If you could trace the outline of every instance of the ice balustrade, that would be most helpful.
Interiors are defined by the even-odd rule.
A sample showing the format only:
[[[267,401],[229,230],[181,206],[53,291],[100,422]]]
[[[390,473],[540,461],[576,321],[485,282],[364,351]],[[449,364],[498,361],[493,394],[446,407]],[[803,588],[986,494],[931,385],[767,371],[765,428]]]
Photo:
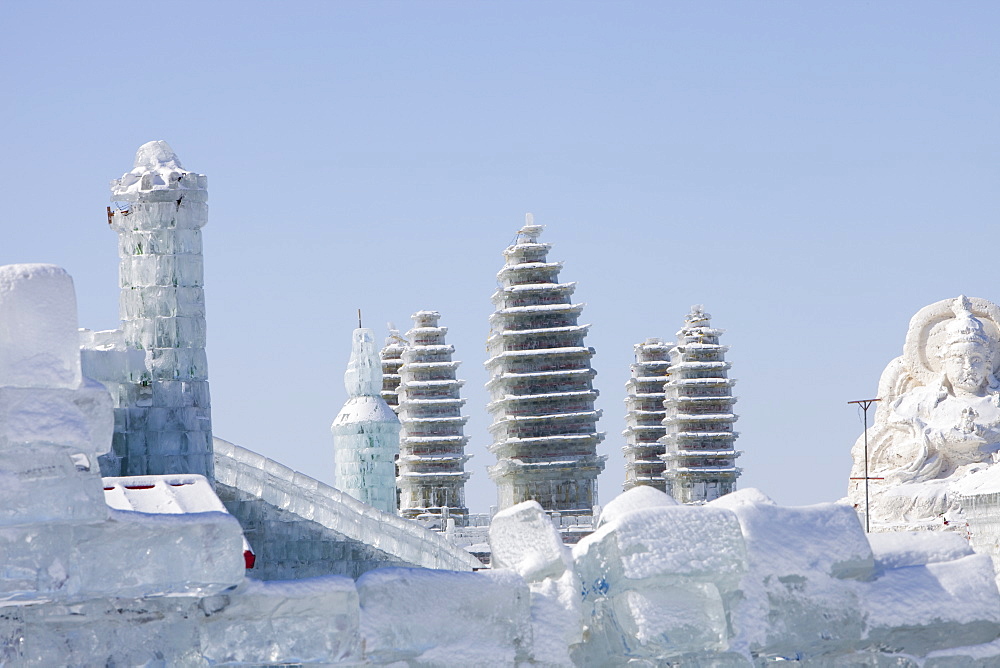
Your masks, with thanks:
[[[466,552],[452,545],[444,536],[428,531],[418,524],[364,504],[345,492],[325,484],[246,449],[216,438],[215,443],[217,478],[219,483],[288,514],[278,521],[293,522],[298,518],[313,522],[346,539],[373,547],[399,563],[437,569],[468,570],[481,565]],[[373,559],[372,563],[357,565],[361,572],[385,565]],[[259,559],[264,551],[260,545],[254,545],[254,536],[247,536]]]

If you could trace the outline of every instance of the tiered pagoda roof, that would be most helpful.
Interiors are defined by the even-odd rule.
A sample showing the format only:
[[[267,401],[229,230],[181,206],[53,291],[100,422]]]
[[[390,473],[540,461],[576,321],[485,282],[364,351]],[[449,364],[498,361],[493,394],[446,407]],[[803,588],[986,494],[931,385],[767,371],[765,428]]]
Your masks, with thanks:
[[[708,501],[733,491],[741,470],[734,463],[740,453],[733,448],[738,434],[732,429],[737,417],[732,411],[736,398],[731,395],[735,380],[727,378],[731,364],[723,359],[729,347],[718,344],[721,330],[710,327],[710,315],[697,305],[685,319],[685,326],[677,333],[678,341],[672,353],[669,379],[665,386],[665,416],[662,423],[666,431],[660,442],[665,446],[664,462],[667,490],[675,499],[684,503],[695,503]]]
[[[462,432],[467,419],[460,414],[466,400],[460,398],[460,389],[464,382],[456,379],[456,370],[460,363],[452,360],[455,347],[445,344],[446,327],[438,326],[440,314],[433,311],[421,311],[412,315],[416,325],[406,334],[409,343],[402,353],[403,364],[400,369],[399,400],[399,414],[402,425],[397,483],[400,493],[400,515],[409,518],[431,519],[436,516],[453,518],[457,526],[464,526],[468,513],[465,503],[464,486],[471,474],[464,471],[465,462],[470,458],[463,452],[468,439]]]
[[[665,397],[664,385],[667,381],[670,364],[669,356],[674,344],[651,338],[642,343],[634,345],[636,362],[631,365],[631,377],[626,384],[626,428],[623,432],[626,444],[623,448],[626,461],[625,491],[639,485],[651,486],[665,492],[666,482],[663,476],[665,464],[662,458],[666,448],[659,441],[666,431],[662,421],[666,414],[663,404]]]
[[[591,387],[595,373],[589,362],[595,351],[583,342],[589,326],[577,324],[583,305],[570,302],[576,283],[560,283],[557,278],[563,263],[546,260],[551,245],[537,241],[543,226],[533,224],[530,214],[514,243],[504,251],[506,263],[497,275],[499,286],[492,299],[497,311],[491,316],[491,334],[488,341],[490,381],[486,384],[492,399],[487,408],[494,419],[490,429],[493,440],[490,449],[499,459],[489,472],[498,487],[499,507],[503,509],[526,500],[536,500],[548,511],[574,515],[591,514],[597,501],[596,483],[605,461],[595,450],[605,435],[595,429],[601,412],[593,408],[598,392]]]
[[[383,380],[380,395],[398,416],[399,411],[398,388],[401,380],[399,370],[403,363],[402,354],[406,346],[406,341],[390,323],[389,334],[380,353]]]

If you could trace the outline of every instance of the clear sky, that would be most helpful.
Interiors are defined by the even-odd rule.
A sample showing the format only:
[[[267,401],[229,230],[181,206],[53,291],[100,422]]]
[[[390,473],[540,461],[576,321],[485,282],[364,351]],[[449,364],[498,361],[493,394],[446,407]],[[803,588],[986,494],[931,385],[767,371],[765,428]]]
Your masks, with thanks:
[[[845,495],[852,445],[861,431],[860,416],[847,401],[872,397],[884,365],[901,352],[908,319],[923,305],[963,293],[1000,302],[997,217],[1000,212],[1000,4],[993,2],[126,2],[0,2],[0,193],[3,203],[0,263],[53,261],[75,277],[82,327],[117,327],[117,247],[105,219],[109,181],[130,169],[136,147],[152,139],[167,139],[188,169],[209,175],[210,223],[204,230],[211,386],[215,434],[332,483],[331,422],[346,397],[342,381],[358,307],[381,339],[390,320],[405,330],[415,310],[438,309],[463,365],[473,476],[466,490],[471,509],[485,512],[496,496],[490,481],[484,363],[491,295],[504,248],[531,211],[564,268],[560,279],[577,282],[593,348],[608,463],[599,485],[605,503],[621,490],[625,387],[635,343],[654,336],[672,340],[691,304],[703,303],[724,336],[737,385],[743,487],[757,486],[781,503],[805,505]]]

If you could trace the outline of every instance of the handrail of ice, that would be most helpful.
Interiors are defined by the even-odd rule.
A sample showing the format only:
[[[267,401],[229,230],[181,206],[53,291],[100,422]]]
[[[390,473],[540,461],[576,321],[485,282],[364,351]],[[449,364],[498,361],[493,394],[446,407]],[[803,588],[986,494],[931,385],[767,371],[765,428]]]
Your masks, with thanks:
[[[218,483],[253,493],[237,483],[248,478],[263,478],[266,482],[258,496],[264,501],[323,526],[349,538],[372,546],[402,561],[426,568],[465,571],[481,568],[482,564],[465,550],[452,544],[442,535],[425,529],[418,523],[380,511],[355,499],[344,492],[242,447],[214,437],[215,476]]]

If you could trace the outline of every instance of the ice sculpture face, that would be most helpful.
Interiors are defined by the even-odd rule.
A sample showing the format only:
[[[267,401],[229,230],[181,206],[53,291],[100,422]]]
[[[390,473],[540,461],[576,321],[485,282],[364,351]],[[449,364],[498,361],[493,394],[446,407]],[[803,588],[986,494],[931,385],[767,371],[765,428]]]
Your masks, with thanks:
[[[871,522],[873,526],[900,530],[960,526],[956,494],[948,490],[958,480],[988,468],[1000,454],[1000,383],[997,378],[1000,308],[989,301],[962,297],[933,304],[919,311],[911,321],[902,356],[890,363],[880,381],[878,396],[881,400],[868,435],[867,471]],[[866,474],[864,440],[860,437],[853,450],[854,464],[849,496],[862,513],[865,505],[864,478]]]
[[[972,343],[960,343],[947,348],[943,358],[943,366],[946,378],[956,394],[961,393],[977,395],[982,393],[990,371],[989,366],[989,351],[985,347]]]

